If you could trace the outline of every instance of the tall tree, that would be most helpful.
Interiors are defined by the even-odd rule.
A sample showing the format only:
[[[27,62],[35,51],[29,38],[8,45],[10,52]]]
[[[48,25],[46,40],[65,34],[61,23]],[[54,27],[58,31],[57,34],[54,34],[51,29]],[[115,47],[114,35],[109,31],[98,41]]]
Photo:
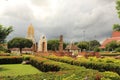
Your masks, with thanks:
[[[91,40],[93,41],[89,41],[89,50],[94,50],[95,48],[100,46],[100,45],[99,41],[95,40]]]
[[[82,41],[77,44],[77,45],[83,52],[84,49],[87,50],[89,49],[89,42],[85,41]]]
[[[8,35],[13,31],[12,26],[6,27],[5,27],[2,25],[0,25],[0,43],[4,43],[5,40]]]
[[[120,25],[118,24],[114,24],[113,26],[113,30],[116,31],[120,31]]]
[[[113,41],[109,42],[106,46],[106,50],[110,51],[114,51],[117,47],[118,49],[118,45],[116,41]]]
[[[8,42],[8,48],[19,48],[21,54],[22,52],[22,48],[28,47],[28,48],[32,47],[33,43],[31,40],[24,38],[18,38],[20,37],[16,38],[18,37],[14,38]]]
[[[119,19],[120,17],[120,0],[117,0],[116,4],[117,4],[116,8],[118,13]]]
[[[51,40],[48,40],[47,42],[47,46],[48,50],[52,50],[55,51],[59,49],[59,40],[55,39]],[[65,49],[66,45],[66,43],[63,43],[63,49]]]

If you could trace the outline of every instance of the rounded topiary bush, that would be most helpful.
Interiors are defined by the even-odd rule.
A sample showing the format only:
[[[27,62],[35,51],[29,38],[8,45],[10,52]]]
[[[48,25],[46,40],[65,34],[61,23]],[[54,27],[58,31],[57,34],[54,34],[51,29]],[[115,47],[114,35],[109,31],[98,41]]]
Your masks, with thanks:
[[[115,52],[120,52],[120,47],[118,48],[117,49],[116,47]]]

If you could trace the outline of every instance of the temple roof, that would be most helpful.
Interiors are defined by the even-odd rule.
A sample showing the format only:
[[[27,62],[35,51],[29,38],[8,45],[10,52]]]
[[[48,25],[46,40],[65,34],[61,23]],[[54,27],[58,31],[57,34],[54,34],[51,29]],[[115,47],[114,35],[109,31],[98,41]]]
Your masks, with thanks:
[[[79,50],[79,49],[76,45],[72,44],[68,44],[70,45],[66,45],[68,46],[64,49],[69,50]]]
[[[112,37],[120,37],[120,31],[113,31],[112,33]]]
[[[111,38],[107,38],[107,39],[102,42],[104,43],[102,43],[100,48],[105,48],[105,47],[109,42],[114,41],[118,41],[116,42],[120,41],[120,32],[118,31],[114,31],[113,33],[112,31],[112,35]]]

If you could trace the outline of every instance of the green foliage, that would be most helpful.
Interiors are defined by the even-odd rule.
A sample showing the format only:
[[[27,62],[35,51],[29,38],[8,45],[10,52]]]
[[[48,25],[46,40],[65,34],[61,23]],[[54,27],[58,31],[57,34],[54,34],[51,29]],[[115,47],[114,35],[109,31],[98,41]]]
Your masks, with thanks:
[[[79,48],[83,50],[82,51],[85,49],[85,50],[94,51],[95,48],[100,46],[100,45],[99,41],[95,40],[91,40],[93,41],[82,41],[77,43],[76,41],[76,43]]]
[[[53,56],[48,56],[50,57],[46,57],[52,60],[63,62],[70,64],[79,66],[83,66],[87,68],[93,69],[101,71],[112,71],[117,73],[120,74],[120,69],[119,71],[120,67],[118,63],[117,64],[112,62],[108,60],[105,62],[99,59],[99,62],[94,60],[86,60],[86,61],[79,59],[80,60],[75,60],[71,58],[70,60],[70,56],[68,60],[68,58]]]
[[[112,80],[119,80],[120,78],[120,76],[118,74],[111,72],[106,71],[105,73],[104,71],[103,75],[106,77],[104,78],[110,78]]]
[[[76,45],[83,51],[84,49],[87,50],[89,49],[89,42],[85,41],[81,41],[83,42],[80,42]]]
[[[53,39],[55,40],[48,40],[47,42],[47,46],[48,50],[52,50],[55,51],[59,49],[59,40]],[[63,47],[65,50],[66,44],[66,43],[63,43]]]
[[[23,61],[23,57],[19,56],[1,56],[0,59],[0,64],[17,64],[22,62]]]
[[[120,31],[120,25],[118,24],[114,24],[113,27],[113,31]]]
[[[7,48],[6,50],[3,46],[0,46],[0,51],[2,51],[7,52]]]
[[[115,52],[120,52],[120,47],[119,47],[115,49]]]
[[[106,50],[111,51],[115,50],[118,46],[118,45],[116,41],[113,41],[109,42],[106,46]]]
[[[13,30],[11,26],[10,27],[6,27],[2,25],[0,25],[0,44],[5,42],[6,37],[10,34]]]
[[[93,41],[89,41],[89,46],[90,50],[94,50],[94,49],[99,47],[100,45],[99,41],[95,40],[91,40]]]
[[[44,58],[38,57],[35,57],[31,58],[31,64],[40,70],[45,72],[52,71],[58,71],[57,73],[59,74],[60,71],[61,75],[60,74],[61,79],[59,80],[71,80],[75,79],[80,80],[85,78],[87,73],[89,75],[88,79],[89,77],[89,80],[94,80],[96,76],[95,74],[100,72],[97,72],[99,71],[83,68],[85,67],[79,67],[72,65],[64,63],[58,62]],[[62,79],[62,74],[64,74],[65,77],[63,78]]]
[[[18,37],[14,38],[8,42],[8,48],[19,48],[20,49],[20,53],[22,53],[22,48],[28,47],[28,48],[32,47],[33,43],[31,40],[24,38],[16,38]]]
[[[120,53],[100,53],[101,56],[119,56],[120,54]]]
[[[26,60],[30,60],[30,56],[26,55],[24,57],[23,55],[23,60],[26,61]]]
[[[94,50],[94,52],[100,52],[100,48],[99,47],[95,47]]]
[[[120,0],[117,0],[116,4],[117,4],[116,8],[118,12],[118,13],[120,19]]]
[[[18,77],[14,76],[4,77],[3,80],[5,79],[6,80],[32,80],[30,79],[35,80],[45,80],[43,79],[50,80],[86,80],[84,79],[88,78],[88,80],[120,80],[120,76],[118,74],[111,72],[99,72],[95,70],[90,69],[86,69],[86,68],[80,66],[80,64],[79,60],[74,60],[77,62],[72,61],[75,59],[68,57],[64,56],[66,57],[49,56],[50,57],[44,56],[47,58],[37,57],[31,57],[30,62],[31,60],[31,64],[40,70],[46,72],[46,73],[35,74],[31,73],[29,73],[33,75],[20,76],[16,76]],[[84,63],[87,64],[86,60],[87,61],[89,61],[82,58],[83,60],[80,59],[80,61],[81,61],[83,65]],[[97,58],[91,58],[91,60],[95,60]],[[28,72],[29,71],[29,68],[25,70],[28,70],[28,71],[25,72]],[[79,66],[73,66],[77,64]],[[67,63],[62,63],[63,61]],[[61,62],[56,62],[56,61],[60,61]],[[48,58],[50,59],[45,59]],[[51,59],[53,60],[48,60]],[[68,63],[70,64],[65,64]],[[91,65],[86,65],[89,66]],[[101,66],[100,64],[99,66]],[[73,65],[70,65],[71,64]],[[119,68],[118,69],[119,71]],[[54,72],[51,72],[52,71]]]
[[[59,46],[59,40],[48,40],[47,43],[48,50],[54,50],[54,51],[58,50]]]
[[[44,72],[53,71],[59,71],[60,69],[60,67],[52,61],[50,61],[44,58],[36,57],[34,57],[30,59],[31,65],[32,65],[38,69]]]

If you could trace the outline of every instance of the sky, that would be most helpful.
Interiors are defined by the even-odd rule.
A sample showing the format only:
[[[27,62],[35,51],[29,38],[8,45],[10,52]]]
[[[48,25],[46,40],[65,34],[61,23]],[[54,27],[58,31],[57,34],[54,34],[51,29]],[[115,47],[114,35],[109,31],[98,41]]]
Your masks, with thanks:
[[[41,35],[45,34],[48,40],[53,39],[58,39],[60,35],[63,35],[64,36],[64,40],[69,42],[70,41],[74,41],[74,42],[78,41],[89,40],[93,40],[95,39],[101,42],[105,40],[106,38],[110,37],[112,32],[112,28],[113,24],[120,23],[120,18],[119,20],[116,8],[116,0],[0,0],[0,24],[4,25],[5,26],[13,26],[14,31],[8,36],[7,40],[9,40],[15,37],[26,37],[27,33],[27,29],[30,24],[31,24],[34,26],[35,32],[35,37],[36,41],[39,41]]]

